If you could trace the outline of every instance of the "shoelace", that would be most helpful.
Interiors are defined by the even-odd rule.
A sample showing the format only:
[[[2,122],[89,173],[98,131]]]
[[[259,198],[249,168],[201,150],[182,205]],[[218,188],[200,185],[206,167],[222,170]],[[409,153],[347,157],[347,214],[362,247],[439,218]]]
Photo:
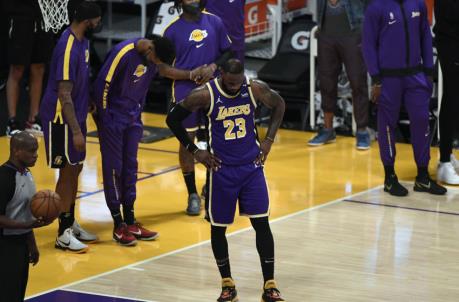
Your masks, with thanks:
[[[220,296],[220,298],[226,298],[231,296],[231,291],[235,288],[231,287],[223,287],[222,292]]]
[[[278,289],[274,288],[269,288],[271,289],[266,289],[267,295],[271,298],[281,298],[280,291]]]
[[[125,225],[122,227],[121,233],[122,231],[122,235],[128,237],[133,235],[129,232],[129,231],[128,227]]]

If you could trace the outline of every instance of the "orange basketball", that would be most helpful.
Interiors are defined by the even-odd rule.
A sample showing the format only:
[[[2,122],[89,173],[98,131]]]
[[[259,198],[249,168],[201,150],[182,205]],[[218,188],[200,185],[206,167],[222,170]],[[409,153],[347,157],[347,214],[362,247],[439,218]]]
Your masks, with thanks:
[[[31,211],[34,217],[37,218],[42,217],[43,220],[49,223],[55,220],[59,215],[61,211],[61,203],[60,196],[56,193],[50,190],[41,190],[36,193],[32,198],[31,203]]]

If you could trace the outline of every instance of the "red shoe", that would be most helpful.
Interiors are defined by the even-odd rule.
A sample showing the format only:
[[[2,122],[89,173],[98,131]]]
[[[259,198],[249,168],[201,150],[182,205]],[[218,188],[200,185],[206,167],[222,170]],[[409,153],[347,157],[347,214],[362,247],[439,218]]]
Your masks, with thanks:
[[[138,239],[148,241],[157,239],[159,237],[159,233],[145,229],[141,224],[136,222],[132,225],[128,225],[127,227],[130,233]]]
[[[113,232],[113,239],[121,245],[124,246],[133,246],[137,244],[137,241],[135,236],[129,232],[128,226],[124,223],[121,223]]]

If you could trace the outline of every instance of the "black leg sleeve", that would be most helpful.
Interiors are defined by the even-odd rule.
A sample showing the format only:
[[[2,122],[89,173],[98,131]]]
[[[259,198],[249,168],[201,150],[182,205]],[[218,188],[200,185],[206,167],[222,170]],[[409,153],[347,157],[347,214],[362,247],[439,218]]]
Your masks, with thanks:
[[[261,218],[252,218],[251,221],[252,225],[256,232],[256,245],[260,258],[264,280],[265,282],[269,280],[274,279],[274,241],[272,233],[269,224],[268,217],[263,217]]]

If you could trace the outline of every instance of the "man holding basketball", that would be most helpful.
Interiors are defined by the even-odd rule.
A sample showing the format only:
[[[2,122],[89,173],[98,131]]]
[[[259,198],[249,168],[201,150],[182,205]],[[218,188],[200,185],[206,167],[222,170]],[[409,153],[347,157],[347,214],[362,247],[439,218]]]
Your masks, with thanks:
[[[85,1],[76,6],[73,23],[63,32],[54,50],[50,67],[48,83],[39,112],[43,122],[43,127],[48,163],[50,167],[59,169],[59,178],[56,185],[56,191],[61,197],[63,206],[59,221],[59,229],[55,244],[56,248],[76,253],[84,253],[89,247],[80,241],[91,242],[97,241],[97,236],[86,231],[77,223],[74,217],[76,196],[78,185],[78,178],[83,166],[85,155],[86,122],[90,94],[89,71],[89,41],[85,37],[88,33],[101,31],[101,11],[99,6],[91,2]]]
[[[47,224],[40,219],[35,220],[30,209],[30,202],[36,190],[33,178],[28,168],[35,165],[37,158],[38,143],[34,136],[26,132],[18,132],[11,137],[10,148],[10,156],[8,161],[0,166],[0,220],[0,265],[2,272],[0,276],[0,286],[1,300],[11,302],[23,301],[28,279],[29,262],[36,266],[39,260],[39,252],[35,240],[33,229]]]

